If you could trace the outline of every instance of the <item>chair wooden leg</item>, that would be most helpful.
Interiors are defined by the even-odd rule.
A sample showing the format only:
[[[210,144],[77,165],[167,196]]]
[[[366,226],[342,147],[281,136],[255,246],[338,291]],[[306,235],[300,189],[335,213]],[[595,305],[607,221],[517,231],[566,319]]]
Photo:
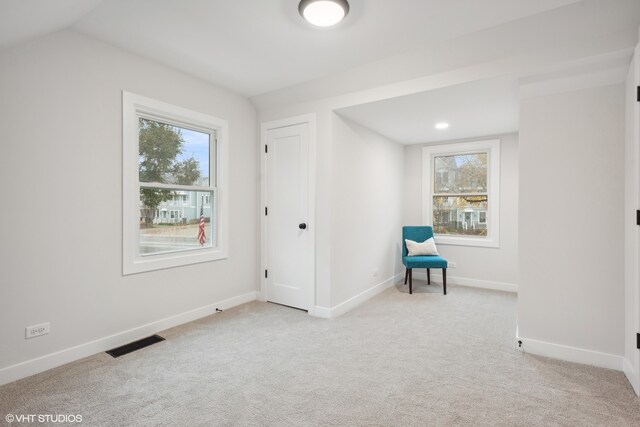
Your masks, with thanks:
[[[407,282],[409,273],[409,269],[407,267],[406,270],[404,283],[406,286]]]
[[[412,269],[408,269],[409,277],[409,289],[411,295],[412,293]]]
[[[448,269],[444,268],[443,269],[443,285],[444,295],[446,295],[446,270]]]
[[[431,284],[430,277],[430,270],[429,268],[425,269],[427,270],[427,284],[429,285]]]

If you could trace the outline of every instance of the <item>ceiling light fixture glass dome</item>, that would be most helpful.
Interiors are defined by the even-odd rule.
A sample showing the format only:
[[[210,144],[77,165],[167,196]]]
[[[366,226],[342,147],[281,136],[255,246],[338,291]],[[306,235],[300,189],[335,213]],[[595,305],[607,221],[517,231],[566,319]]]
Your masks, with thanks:
[[[301,16],[306,20],[313,25],[321,27],[327,27],[335,25],[341,21],[349,12],[349,5],[347,0],[301,0],[298,9]]]

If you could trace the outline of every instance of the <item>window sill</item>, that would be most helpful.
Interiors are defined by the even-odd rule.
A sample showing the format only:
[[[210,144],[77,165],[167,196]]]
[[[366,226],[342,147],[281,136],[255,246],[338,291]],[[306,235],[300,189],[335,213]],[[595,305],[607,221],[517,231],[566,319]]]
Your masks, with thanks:
[[[219,248],[213,248],[207,250],[199,249],[195,250],[199,253],[193,253],[193,251],[187,251],[181,254],[172,253],[164,255],[157,255],[145,257],[137,257],[134,261],[123,265],[123,275],[127,275],[157,270],[177,267],[212,261],[220,260],[229,258],[226,250]]]
[[[498,248],[500,247],[498,239],[484,238],[461,237],[443,236],[437,236],[436,234],[435,239],[436,244],[441,245],[464,246],[475,247]]]

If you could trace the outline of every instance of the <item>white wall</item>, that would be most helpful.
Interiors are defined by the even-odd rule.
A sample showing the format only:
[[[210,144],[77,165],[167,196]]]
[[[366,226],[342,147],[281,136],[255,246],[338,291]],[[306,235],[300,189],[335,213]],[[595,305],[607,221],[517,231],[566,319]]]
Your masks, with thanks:
[[[439,244],[438,250],[448,261],[456,263],[456,269],[448,269],[447,275],[450,282],[474,286],[482,286],[505,290],[517,290],[518,276],[518,134],[508,134],[497,136],[451,141],[445,143],[466,142],[476,140],[501,139],[500,184],[500,248],[487,248]],[[404,225],[418,225],[422,223],[422,148],[426,144],[405,146],[404,207],[403,221]]]
[[[520,112],[519,271],[518,328],[527,350],[572,360],[621,369],[621,356],[624,352],[624,87],[619,84],[522,99]]]
[[[6,367],[136,328],[227,299],[253,293],[258,289],[257,244],[258,155],[255,110],[248,100],[176,71],[73,32],[61,32],[0,53],[0,140],[3,146],[0,161],[0,180],[4,203],[1,215],[0,374],[11,376]],[[230,130],[229,259],[122,277],[122,89],[228,120]],[[24,327],[51,321],[51,334],[26,341]],[[126,339],[116,337],[106,341],[111,344]],[[94,351],[101,351],[102,344],[93,344]]]
[[[333,145],[332,158],[332,219],[331,223],[332,243],[331,261],[332,271],[332,285],[331,300],[334,307],[379,284],[392,285],[394,276],[402,272],[400,257],[402,192],[404,157],[404,147],[349,120],[333,113],[332,124]]]
[[[640,332],[640,276],[639,271],[640,265],[640,231],[636,223],[636,210],[640,208],[640,105],[637,101],[636,94],[636,89],[640,82],[640,44],[636,49],[630,65],[625,87],[626,100],[625,109],[626,114],[625,119],[626,129],[625,142],[625,338],[625,357],[624,370],[636,393],[640,395],[640,356],[636,342],[636,333]]]

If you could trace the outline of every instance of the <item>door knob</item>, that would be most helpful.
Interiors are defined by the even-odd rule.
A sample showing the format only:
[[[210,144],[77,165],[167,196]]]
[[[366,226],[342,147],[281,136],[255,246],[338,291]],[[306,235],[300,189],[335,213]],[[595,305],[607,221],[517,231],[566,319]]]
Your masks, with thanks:
[[[299,228],[303,230],[307,228],[307,227],[306,223],[301,223],[300,225],[299,223]]]

